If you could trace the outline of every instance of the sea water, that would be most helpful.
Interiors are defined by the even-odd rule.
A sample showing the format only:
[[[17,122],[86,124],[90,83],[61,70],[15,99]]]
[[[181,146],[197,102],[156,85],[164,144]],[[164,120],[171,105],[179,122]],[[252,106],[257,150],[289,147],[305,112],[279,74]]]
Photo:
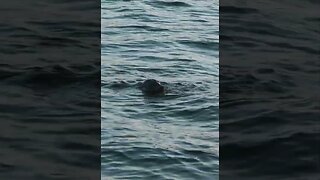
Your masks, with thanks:
[[[102,152],[101,157],[102,179],[218,179],[219,153],[218,139],[219,73],[219,11],[218,0],[196,1],[189,0],[183,1],[146,0],[128,1],[102,0],[101,23],[102,85],[101,89],[102,97],[102,142]],[[137,84],[146,79],[155,79],[163,83],[167,90],[165,95],[152,97],[146,96],[137,88]]]

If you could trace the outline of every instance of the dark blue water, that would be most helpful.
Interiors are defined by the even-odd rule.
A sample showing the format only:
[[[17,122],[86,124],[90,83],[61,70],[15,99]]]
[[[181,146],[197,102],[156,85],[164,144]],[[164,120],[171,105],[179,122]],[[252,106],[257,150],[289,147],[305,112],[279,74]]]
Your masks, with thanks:
[[[73,1],[55,1],[51,0],[35,1],[23,1],[14,0],[1,3],[0,12],[0,31],[1,35],[0,40],[0,91],[1,95],[0,100],[0,179],[98,179],[100,174],[100,47],[100,12],[96,9],[100,9],[100,3],[91,0]]]
[[[218,1],[146,1],[119,1],[103,0],[102,5],[102,105],[102,157],[102,179],[206,179],[211,180],[218,179],[218,159],[219,155],[218,142],[218,76],[219,72],[218,55],[218,16]],[[153,78],[162,82],[167,89],[167,93],[163,96],[151,97],[144,96],[136,84],[148,78]]]
[[[251,1],[228,0],[220,2],[220,116],[220,179],[268,180],[273,179],[289,180],[298,179],[318,180],[320,176],[319,144],[320,140],[319,112],[320,66],[319,52],[320,33],[319,28],[320,6],[319,1],[310,0],[306,1],[292,0],[279,1],[275,0],[261,0]]]

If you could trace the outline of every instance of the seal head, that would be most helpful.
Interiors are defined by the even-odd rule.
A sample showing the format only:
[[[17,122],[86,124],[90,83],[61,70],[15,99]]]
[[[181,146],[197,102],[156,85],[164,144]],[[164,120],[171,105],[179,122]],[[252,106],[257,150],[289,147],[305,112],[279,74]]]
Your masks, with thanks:
[[[151,95],[157,95],[162,94],[166,91],[165,90],[164,86],[160,84],[160,82],[154,79],[147,79],[149,80],[145,80],[140,86],[140,88],[144,94]]]

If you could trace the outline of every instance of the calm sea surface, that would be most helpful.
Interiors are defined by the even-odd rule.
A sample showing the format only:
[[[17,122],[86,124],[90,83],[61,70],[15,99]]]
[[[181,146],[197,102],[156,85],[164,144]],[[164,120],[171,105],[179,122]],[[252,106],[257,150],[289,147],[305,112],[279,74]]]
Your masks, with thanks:
[[[102,0],[102,33],[101,37],[102,41],[102,132],[102,179],[218,179],[219,153],[218,138],[218,128],[219,84],[218,80],[219,68],[218,52],[219,38],[219,12],[218,1],[214,0],[198,1],[162,1],[156,0],[124,1]],[[163,83],[167,90],[166,96],[145,97],[137,87],[137,83],[149,78],[156,79]]]

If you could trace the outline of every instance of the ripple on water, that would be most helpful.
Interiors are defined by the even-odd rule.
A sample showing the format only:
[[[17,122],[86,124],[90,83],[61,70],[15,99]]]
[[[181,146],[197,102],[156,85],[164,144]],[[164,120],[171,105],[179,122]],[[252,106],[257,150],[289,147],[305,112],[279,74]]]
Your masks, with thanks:
[[[102,104],[102,176],[106,179],[218,179],[218,159],[219,155],[218,140],[218,37],[218,1],[197,1],[197,3],[189,1],[102,1]],[[158,80],[166,87],[166,96],[145,97],[136,85],[149,78]]]

